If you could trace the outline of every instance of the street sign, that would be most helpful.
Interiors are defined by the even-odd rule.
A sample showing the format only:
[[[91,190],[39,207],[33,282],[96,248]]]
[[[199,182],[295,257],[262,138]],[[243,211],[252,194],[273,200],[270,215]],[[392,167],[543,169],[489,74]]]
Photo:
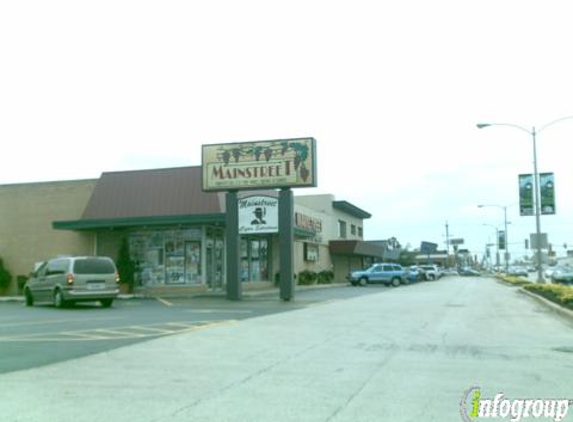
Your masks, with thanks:
[[[540,233],[539,238],[539,244],[537,240],[537,235],[536,233],[532,233],[531,235],[530,233],[530,247],[533,249],[547,249],[548,247],[548,238],[547,233]]]
[[[420,251],[421,253],[430,254],[435,253],[437,250],[437,244],[429,242],[423,242],[425,241],[421,242]]]

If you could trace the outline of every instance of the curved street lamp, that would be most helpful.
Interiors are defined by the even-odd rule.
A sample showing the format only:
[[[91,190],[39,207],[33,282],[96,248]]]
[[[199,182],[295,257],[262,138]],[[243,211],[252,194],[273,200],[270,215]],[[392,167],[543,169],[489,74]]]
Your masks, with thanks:
[[[537,166],[537,158],[536,135],[548,127],[564,120],[573,119],[573,116],[567,116],[550,122],[537,129],[533,126],[531,130],[515,124],[507,123],[479,123],[476,125],[478,129],[481,129],[492,126],[507,126],[519,129],[526,132],[532,137],[533,143],[534,173],[534,188],[536,227],[536,233],[537,265],[538,277],[537,282],[542,283],[544,282],[542,266],[541,243],[540,211],[539,188],[539,178]]]
[[[480,208],[489,207],[496,207],[504,210],[504,258],[506,274],[507,274],[509,267],[509,261],[510,257],[509,252],[508,230],[507,211],[507,206],[495,205],[494,204],[490,205],[481,204],[477,206]],[[499,251],[499,230],[497,234],[498,236],[496,240],[498,246]]]
[[[500,261],[499,256],[499,228],[496,226],[489,224],[483,223],[482,225],[490,227],[494,229],[495,231],[495,244],[494,244],[496,248],[496,263],[495,261],[496,267],[496,272],[500,271],[499,270]],[[507,267],[506,269],[506,275],[507,273]]]

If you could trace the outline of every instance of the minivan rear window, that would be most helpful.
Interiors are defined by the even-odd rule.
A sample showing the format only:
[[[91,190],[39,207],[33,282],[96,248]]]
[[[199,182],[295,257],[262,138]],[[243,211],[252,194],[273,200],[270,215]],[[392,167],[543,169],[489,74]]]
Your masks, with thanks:
[[[115,268],[113,264],[110,260],[105,259],[89,258],[81,259],[75,260],[74,265],[74,274],[111,274],[115,273]]]

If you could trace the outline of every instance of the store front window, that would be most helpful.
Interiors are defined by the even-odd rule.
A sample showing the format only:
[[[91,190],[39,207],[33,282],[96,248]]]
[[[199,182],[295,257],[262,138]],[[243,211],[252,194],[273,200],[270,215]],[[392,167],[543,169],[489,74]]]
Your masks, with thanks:
[[[270,267],[269,258],[270,257],[269,250],[270,241],[268,237],[246,237],[241,239],[240,247],[241,255],[241,269],[240,274],[242,282],[252,282],[269,281],[269,271]]]
[[[202,234],[202,229],[186,229],[182,230],[165,230],[134,232],[129,236],[131,255],[136,264],[136,285],[142,286],[165,285],[194,285],[203,283],[201,266],[202,258],[201,238]]]

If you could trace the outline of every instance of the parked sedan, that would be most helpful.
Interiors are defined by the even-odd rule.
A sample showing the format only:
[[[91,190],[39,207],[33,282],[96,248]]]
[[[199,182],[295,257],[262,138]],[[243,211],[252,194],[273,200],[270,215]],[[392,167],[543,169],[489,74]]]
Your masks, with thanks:
[[[556,267],[551,275],[551,279],[553,283],[564,284],[573,284],[573,267],[569,266],[560,266]]]
[[[415,265],[413,265],[406,269],[405,279],[407,280],[408,284],[409,283],[417,282],[423,280],[424,275],[420,268]]]
[[[382,263],[373,265],[369,268],[361,271],[354,271],[350,274],[349,279],[352,285],[356,286],[359,285],[364,286],[369,283],[381,283],[394,286],[395,288],[404,282],[406,276],[406,272],[402,266],[397,264],[392,264]]]
[[[512,266],[514,267],[509,267],[507,275],[512,276],[519,276],[528,277],[529,273],[526,267],[518,266]]]

